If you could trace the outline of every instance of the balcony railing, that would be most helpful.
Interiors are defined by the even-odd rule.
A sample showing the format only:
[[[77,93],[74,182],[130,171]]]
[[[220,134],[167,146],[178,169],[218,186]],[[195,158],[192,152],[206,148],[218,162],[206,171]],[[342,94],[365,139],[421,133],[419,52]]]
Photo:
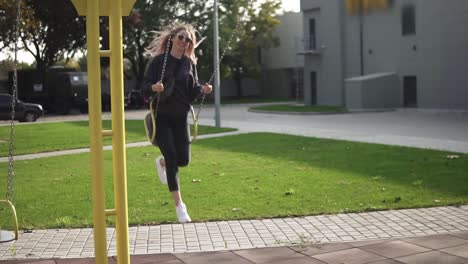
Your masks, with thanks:
[[[297,45],[298,55],[313,54],[321,54],[324,48],[323,44],[322,46],[318,46],[317,41],[315,36],[309,36],[308,38],[297,41]]]

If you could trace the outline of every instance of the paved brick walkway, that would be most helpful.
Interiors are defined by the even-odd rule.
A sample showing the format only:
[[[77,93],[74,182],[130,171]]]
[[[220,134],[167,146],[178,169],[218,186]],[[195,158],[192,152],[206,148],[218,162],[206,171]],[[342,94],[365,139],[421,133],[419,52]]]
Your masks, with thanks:
[[[130,245],[130,255],[149,254],[218,251],[285,246],[322,244],[332,242],[343,242],[412,237],[468,231],[468,205],[457,207],[444,207],[421,209],[412,209],[348,214],[326,215],[279,219],[228,221],[131,227],[129,231]],[[76,258],[88,258],[94,256],[93,229],[79,229],[36,230],[30,233],[22,233],[19,240],[12,243],[0,244],[0,260],[27,259]],[[107,255],[112,256],[116,255],[116,244],[114,228],[108,228],[109,251]]]
[[[468,232],[457,233],[402,239],[396,239],[374,240],[359,242],[316,244],[288,247],[263,248],[225,251],[190,253],[169,253],[138,255],[130,256],[132,264],[201,264],[214,263],[250,264],[254,263],[261,264],[265,263],[272,264],[321,264],[328,263],[332,264],[343,263],[357,264],[362,263],[387,264],[400,263],[447,264],[468,263]],[[94,264],[94,258],[66,258],[68,259],[26,260],[18,260],[0,261],[1,264],[85,264]],[[109,264],[117,263],[117,257],[109,257]]]

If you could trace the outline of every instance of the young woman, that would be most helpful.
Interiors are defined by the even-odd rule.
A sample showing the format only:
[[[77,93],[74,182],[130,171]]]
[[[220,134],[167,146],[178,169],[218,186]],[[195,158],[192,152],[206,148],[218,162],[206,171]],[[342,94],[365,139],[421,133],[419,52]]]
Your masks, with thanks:
[[[153,92],[159,93],[160,101],[157,109],[156,128],[156,142],[163,156],[158,157],[155,161],[159,177],[162,183],[167,183],[175,203],[178,221],[184,223],[192,221],[182,200],[179,183],[178,168],[189,164],[190,156],[190,141],[187,126],[187,116],[190,109],[190,105],[199,95],[212,93],[212,86],[208,84],[202,85],[198,83],[198,77],[196,71],[196,59],[195,55],[196,39],[196,31],[191,24],[181,24],[175,26],[171,26],[157,34],[146,50],[153,57],[145,73],[145,88]],[[164,67],[163,83],[160,81]],[[166,57],[166,50],[169,51]]]

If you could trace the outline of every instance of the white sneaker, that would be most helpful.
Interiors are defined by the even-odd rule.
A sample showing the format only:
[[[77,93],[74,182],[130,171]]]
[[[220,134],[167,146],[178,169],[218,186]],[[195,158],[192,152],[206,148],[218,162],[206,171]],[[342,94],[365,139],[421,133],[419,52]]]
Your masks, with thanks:
[[[187,223],[191,222],[191,219],[187,211],[186,206],[185,204],[181,202],[176,208],[177,218],[178,216],[178,221],[181,223]]]
[[[155,159],[155,163],[157,171],[157,173],[162,184],[167,184],[167,177],[165,167],[162,166],[161,163],[160,163],[163,158],[163,156],[160,156]]]

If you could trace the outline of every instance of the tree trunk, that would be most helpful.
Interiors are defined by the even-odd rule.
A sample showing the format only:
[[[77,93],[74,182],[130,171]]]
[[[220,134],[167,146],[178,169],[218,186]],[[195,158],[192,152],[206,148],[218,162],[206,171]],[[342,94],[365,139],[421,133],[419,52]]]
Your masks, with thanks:
[[[36,63],[36,69],[38,72],[45,73],[46,71],[46,67],[47,69],[46,63],[43,59],[39,57],[35,57]]]
[[[237,94],[238,99],[243,97],[242,86],[242,78],[240,66],[236,66],[233,68],[234,76],[233,75],[236,86]]]

